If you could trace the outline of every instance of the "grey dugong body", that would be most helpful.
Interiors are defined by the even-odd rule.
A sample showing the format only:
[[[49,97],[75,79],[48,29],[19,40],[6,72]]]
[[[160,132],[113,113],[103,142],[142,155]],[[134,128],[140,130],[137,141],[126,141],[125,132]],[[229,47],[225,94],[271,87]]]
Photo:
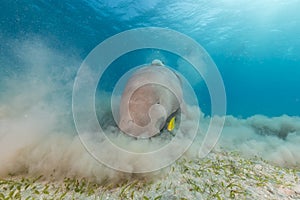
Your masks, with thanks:
[[[181,81],[177,74],[163,65],[159,60],[154,60],[151,65],[146,66],[139,69],[133,74],[126,84],[125,89],[122,95],[120,105],[118,127],[124,132],[129,135],[136,137],[150,137],[158,134],[165,124],[168,117],[179,109],[183,101]]]

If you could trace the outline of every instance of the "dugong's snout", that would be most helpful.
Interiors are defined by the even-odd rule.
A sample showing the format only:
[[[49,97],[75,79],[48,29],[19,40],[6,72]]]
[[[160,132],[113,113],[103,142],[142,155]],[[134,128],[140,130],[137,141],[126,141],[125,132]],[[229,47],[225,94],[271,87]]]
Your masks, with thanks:
[[[157,134],[159,134],[165,125],[167,118],[167,113],[165,109],[162,105],[158,104],[155,104],[150,107],[148,112],[149,120],[148,122],[140,123],[136,123],[133,116],[132,117],[130,112],[128,112],[124,117],[124,112],[122,117],[120,117],[119,122],[119,127],[122,131],[128,135],[130,135],[136,137],[151,137]],[[135,118],[137,117],[136,115]]]

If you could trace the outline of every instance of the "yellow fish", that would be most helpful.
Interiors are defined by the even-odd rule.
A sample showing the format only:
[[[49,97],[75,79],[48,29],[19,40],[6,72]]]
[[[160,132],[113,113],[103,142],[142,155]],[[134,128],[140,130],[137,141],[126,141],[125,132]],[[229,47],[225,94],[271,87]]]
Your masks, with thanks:
[[[170,131],[174,130],[175,126],[175,115],[174,118],[173,116],[169,122],[168,127],[167,125],[167,130]]]

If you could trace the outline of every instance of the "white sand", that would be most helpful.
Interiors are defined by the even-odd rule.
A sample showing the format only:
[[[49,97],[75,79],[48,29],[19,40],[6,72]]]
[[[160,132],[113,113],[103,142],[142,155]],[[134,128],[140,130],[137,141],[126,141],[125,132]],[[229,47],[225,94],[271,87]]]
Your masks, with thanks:
[[[187,158],[182,158],[167,169],[165,169],[156,176],[154,174],[123,176],[127,177],[115,184],[109,181],[98,183],[94,183],[84,178],[79,180],[72,178],[66,178],[62,181],[41,177],[36,181],[31,177],[23,178],[19,176],[6,177],[0,181],[0,200],[9,197],[9,199],[25,199],[30,196],[30,199],[116,199],[300,199],[300,185],[299,174],[296,170],[277,167],[271,165],[259,158],[245,159],[241,158],[237,153],[225,153],[215,152],[210,154],[207,158],[201,160],[197,159],[191,160]]]

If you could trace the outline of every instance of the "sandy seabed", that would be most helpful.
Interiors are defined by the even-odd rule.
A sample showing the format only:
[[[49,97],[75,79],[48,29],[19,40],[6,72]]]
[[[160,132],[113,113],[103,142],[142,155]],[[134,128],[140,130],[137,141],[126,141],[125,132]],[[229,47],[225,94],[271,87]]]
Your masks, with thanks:
[[[183,157],[167,168],[156,174],[135,175],[129,176],[123,180],[114,183],[105,181],[101,183],[91,182],[85,178],[78,179],[70,177],[60,180],[45,178],[41,175],[34,178],[30,178],[19,176],[11,176],[0,180],[0,199],[142,199],[146,200],[151,199],[215,199],[300,199],[300,173],[294,169],[278,167],[272,165],[260,158],[256,157],[245,159],[241,157],[238,153],[230,152],[218,152],[214,151],[203,159],[191,159]]]

